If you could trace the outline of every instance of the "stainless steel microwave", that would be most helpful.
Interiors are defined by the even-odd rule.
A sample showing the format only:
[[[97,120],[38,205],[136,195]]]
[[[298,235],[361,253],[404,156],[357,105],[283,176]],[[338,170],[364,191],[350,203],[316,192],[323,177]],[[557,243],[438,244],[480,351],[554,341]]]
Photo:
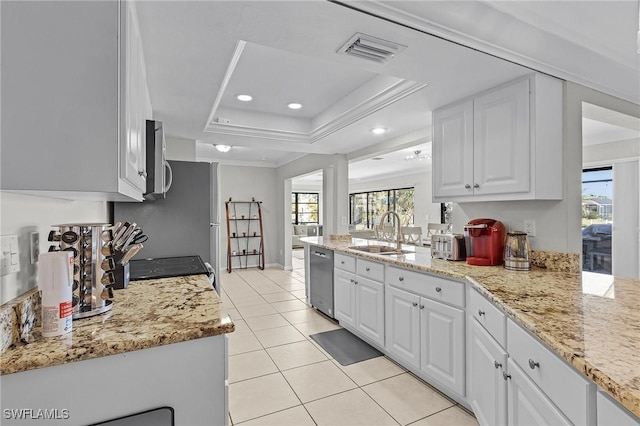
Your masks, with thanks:
[[[146,180],[146,190],[144,196],[145,200],[154,200],[160,198],[164,198],[172,183],[172,173],[170,165],[166,160],[166,145],[163,126],[162,122],[154,120],[146,120],[146,169],[147,173]]]

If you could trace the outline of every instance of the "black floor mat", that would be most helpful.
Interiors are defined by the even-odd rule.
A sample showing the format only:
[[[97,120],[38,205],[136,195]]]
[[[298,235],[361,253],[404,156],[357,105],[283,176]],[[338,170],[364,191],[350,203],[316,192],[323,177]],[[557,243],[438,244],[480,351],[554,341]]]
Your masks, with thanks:
[[[309,336],[314,340],[337,361],[344,366],[381,356],[383,354],[345,329],[338,329],[330,331],[314,334]]]

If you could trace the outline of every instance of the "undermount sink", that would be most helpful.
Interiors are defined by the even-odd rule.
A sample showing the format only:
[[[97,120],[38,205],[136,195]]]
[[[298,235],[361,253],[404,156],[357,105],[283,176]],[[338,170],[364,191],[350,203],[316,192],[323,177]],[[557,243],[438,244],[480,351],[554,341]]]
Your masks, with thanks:
[[[363,245],[361,246],[352,246],[348,247],[349,249],[363,252],[382,255],[400,254],[413,253],[409,250],[404,250],[400,249],[400,250],[394,247],[383,245]]]

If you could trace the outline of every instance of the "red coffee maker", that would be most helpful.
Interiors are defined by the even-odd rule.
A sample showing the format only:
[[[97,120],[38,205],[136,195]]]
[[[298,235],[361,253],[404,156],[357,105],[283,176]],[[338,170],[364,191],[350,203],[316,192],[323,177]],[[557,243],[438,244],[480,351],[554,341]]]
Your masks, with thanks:
[[[492,219],[481,218],[471,220],[464,228],[469,235],[471,242],[472,254],[465,259],[469,265],[486,266],[501,265],[503,262],[503,255],[505,235],[505,228],[502,222]]]

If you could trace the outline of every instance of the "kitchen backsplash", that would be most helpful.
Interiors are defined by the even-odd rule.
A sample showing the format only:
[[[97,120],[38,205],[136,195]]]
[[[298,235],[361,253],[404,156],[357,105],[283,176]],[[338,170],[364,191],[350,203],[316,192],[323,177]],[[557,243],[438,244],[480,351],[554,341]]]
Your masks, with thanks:
[[[73,201],[0,192],[1,225],[0,234],[5,235],[14,234],[18,236],[20,272],[2,275],[0,286],[0,305],[5,303],[28,291],[37,285],[37,264],[31,264],[29,250],[30,236],[31,232],[39,232],[39,252],[47,252],[49,245],[47,238],[48,234],[54,224],[64,223],[103,222],[107,220],[108,216],[106,202]]]

